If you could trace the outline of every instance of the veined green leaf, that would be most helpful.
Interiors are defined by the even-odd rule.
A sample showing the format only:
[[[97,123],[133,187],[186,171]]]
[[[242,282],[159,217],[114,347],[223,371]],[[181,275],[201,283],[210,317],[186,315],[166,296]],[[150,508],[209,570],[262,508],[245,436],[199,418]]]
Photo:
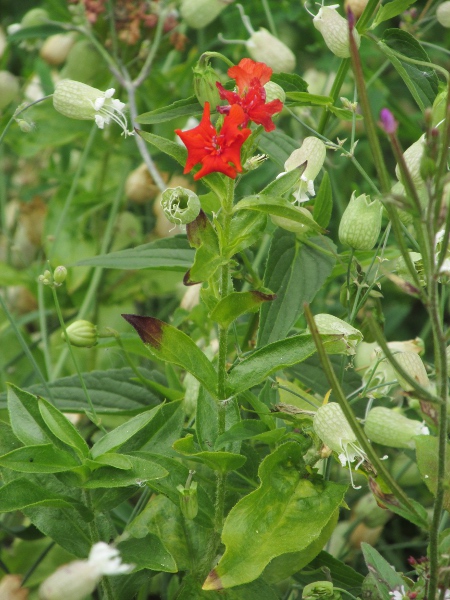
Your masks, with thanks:
[[[332,191],[329,176],[327,172],[325,172],[315,199],[313,214],[315,221],[320,225],[325,228],[327,227],[331,218],[333,202],[332,201]]]
[[[174,558],[166,548],[161,540],[155,534],[149,533],[144,538],[134,538],[125,539],[117,544],[117,547],[120,552],[121,558],[124,563],[136,565],[134,571],[144,569],[148,569],[159,572],[165,572],[174,573],[178,570]]]
[[[373,29],[383,22],[392,18],[393,18],[402,13],[410,6],[416,2],[416,0],[394,0],[386,2],[384,5],[383,4],[376,14],[375,18],[370,28]]]
[[[159,465],[148,459],[136,456],[124,455],[127,460],[132,464],[130,469],[117,468],[110,466],[102,466],[94,471],[87,481],[83,483],[83,487],[89,489],[126,487],[134,485],[141,486],[152,480],[163,478],[167,475],[167,471]]]
[[[224,473],[239,469],[246,462],[246,457],[242,455],[229,452],[219,451],[213,452],[200,450],[195,444],[193,436],[190,434],[185,437],[175,442],[173,448],[182,455],[187,456],[192,460],[200,462],[206,465],[212,469]]]
[[[284,171],[284,164],[294,150],[298,149],[300,145],[298,142],[289,136],[278,130],[268,132],[263,132],[260,137],[258,142],[258,146],[261,151],[266,154]]]
[[[417,464],[423,480],[430,491],[434,495],[436,494],[437,484],[438,460],[439,453],[438,440],[436,437],[422,435],[415,438],[417,457]],[[445,480],[450,482],[450,443],[446,444],[446,469]],[[444,493],[444,509],[450,512],[450,489],[447,487]]]
[[[223,327],[228,328],[234,320],[238,318],[239,316],[248,312],[256,312],[263,303],[273,301],[276,296],[269,294],[265,294],[258,291],[251,291],[249,292],[233,292],[219,302],[211,313],[211,319],[217,322]]]
[[[37,445],[31,445],[16,449],[0,457],[0,466],[2,466],[15,471],[27,473],[55,473],[67,471],[80,466],[80,462],[74,458],[71,454],[65,452],[51,444],[41,444]]]
[[[226,550],[218,564],[209,574],[203,586],[204,590],[218,590],[243,584],[254,580],[259,576],[270,561],[279,556],[304,550],[320,537],[322,532],[334,515],[343,500],[347,486],[318,480],[313,481],[304,477],[304,466],[301,447],[293,442],[288,442],[279,447],[262,462],[259,469],[260,487],[240,500],[229,513],[223,528],[222,537]]]
[[[308,87],[308,83],[302,78],[298,74],[284,73],[274,73],[271,77],[271,81],[282,87],[285,92],[306,92]]]
[[[370,573],[375,574],[374,581],[380,596],[383,600],[389,600],[392,596],[391,592],[401,589],[405,584],[401,574],[397,573],[387,561],[380,555],[378,551],[367,543],[363,542],[361,546],[365,561]]]
[[[9,482],[0,487],[0,513],[17,511],[21,511],[30,507],[45,506],[49,506],[61,508],[81,508],[78,502],[62,495],[58,494],[38,485],[26,478],[20,477]],[[88,509],[84,507],[83,513],[85,517],[89,515]],[[89,517],[92,518],[92,513]]]
[[[284,172],[273,181],[268,184],[261,192],[261,194],[272,196],[281,196],[288,192],[297,185],[300,180],[302,169],[296,168],[290,171]]]
[[[179,365],[197,378],[213,396],[217,396],[217,374],[211,363],[205,355],[187,335],[170,325],[152,317],[144,317],[136,315],[122,315],[135,329],[148,349],[151,355],[160,360]]]
[[[141,114],[135,119],[137,123],[144,124],[155,124],[168,121],[180,117],[197,116],[203,114],[203,109],[195,96],[191,96],[191,97],[177,101],[167,106],[161,107],[152,111]]]
[[[75,450],[81,459],[89,455],[89,448],[86,442],[73,425],[59,410],[43,398],[38,398],[38,404],[39,410],[42,417],[47,426],[57,438]]]

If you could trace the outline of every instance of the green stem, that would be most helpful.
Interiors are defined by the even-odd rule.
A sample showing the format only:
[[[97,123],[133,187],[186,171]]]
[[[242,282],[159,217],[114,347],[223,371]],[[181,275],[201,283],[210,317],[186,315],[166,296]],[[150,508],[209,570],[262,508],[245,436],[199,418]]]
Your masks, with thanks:
[[[278,37],[276,26],[271,12],[269,4],[267,0],[262,0],[262,4],[264,9],[271,33],[276,37]]]
[[[44,286],[40,281],[38,284],[38,298],[39,318],[41,334],[42,345],[47,376],[51,382],[52,380],[52,363],[48,340],[48,336],[47,323],[45,311]]]
[[[337,378],[325,349],[310,309],[308,304],[304,304],[304,313],[320,359],[322,367],[326,375],[335,396],[358,441],[378,473],[388,486],[396,498],[412,513],[421,521],[422,518],[412,503],[391,475],[377,455],[356,418]]]
[[[59,322],[73,362],[75,368],[88,404],[90,408],[91,414],[86,411],[87,415],[95,425],[105,431],[101,426],[95,409],[86,386],[80,369],[71,343],[70,342],[61,310],[57,294],[55,288],[52,286],[52,293]]]

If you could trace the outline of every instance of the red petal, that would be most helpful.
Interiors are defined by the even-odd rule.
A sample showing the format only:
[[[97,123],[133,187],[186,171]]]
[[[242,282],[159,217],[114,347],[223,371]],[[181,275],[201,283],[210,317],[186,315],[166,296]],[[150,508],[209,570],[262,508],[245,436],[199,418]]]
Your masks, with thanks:
[[[219,172],[223,173],[234,180],[237,174],[235,169],[223,160],[223,155],[218,156],[206,156],[202,162],[203,164],[202,168],[194,176],[194,180],[198,180],[202,177],[214,172]]]
[[[260,82],[262,86],[269,81],[273,72],[271,68],[264,63],[256,62],[249,58],[245,58],[240,61],[238,65],[230,68],[228,71],[228,75],[236,80],[237,86],[241,95],[245,92],[245,89],[250,87],[252,79],[257,78]]]

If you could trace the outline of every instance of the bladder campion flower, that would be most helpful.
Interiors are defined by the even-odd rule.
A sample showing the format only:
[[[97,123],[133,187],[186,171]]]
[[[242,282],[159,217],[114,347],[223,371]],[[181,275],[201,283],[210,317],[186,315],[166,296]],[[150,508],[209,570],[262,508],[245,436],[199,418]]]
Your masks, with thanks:
[[[174,132],[179,136],[186,146],[188,153],[184,174],[188,173],[195,165],[202,163],[202,168],[194,176],[195,181],[213,172],[220,172],[235,180],[237,172],[242,172],[242,166],[240,160],[240,153],[242,145],[251,133],[249,128],[238,129],[247,120],[243,110],[237,103],[231,107],[229,113],[226,117],[219,133],[212,124],[210,120],[210,107],[209,102],[205,102],[203,117],[199,125],[192,129],[184,132],[178,129]]]
[[[284,164],[285,173],[299,167],[304,167],[298,190],[294,194],[295,200],[299,203],[305,202],[309,200],[309,196],[315,196],[314,184],[314,180],[320,172],[326,157],[326,148],[324,143],[319,139],[313,136],[309,136],[304,139],[302,146],[298,149],[293,151]]]
[[[271,117],[282,110],[283,104],[278,98],[266,103],[267,96],[267,92],[263,85],[269,82],[272,73],[272,69],[263,63],[256,62],[248,58],[243,58],[237,66],[231,67],[228,71],[228,75],[236,80],[238,92],[226,90],[219,82],[216,83],[221,99],[228,101],[230,105],[237,105],[241,106],[246,116],[245,126],[250,120],[257,124],[262,125],[266,131],[272,131],[275,127]],[[228,114],[232,106],[220,106],[216,109],[223,114]]]
[[[101,130],[113,120],[121,127],[125,136],[134,134],[134,132],[127,130],[127,121],[124,112],[125,104],[119,100],[112,97],[115,93],[115,89],[111,88],[103,92],[86,84],[68,79],[64,79],[56,84],[55,90],[53,96],[53,104],[55,109],[63,115],[73,119],[88,120],[93,120]]]

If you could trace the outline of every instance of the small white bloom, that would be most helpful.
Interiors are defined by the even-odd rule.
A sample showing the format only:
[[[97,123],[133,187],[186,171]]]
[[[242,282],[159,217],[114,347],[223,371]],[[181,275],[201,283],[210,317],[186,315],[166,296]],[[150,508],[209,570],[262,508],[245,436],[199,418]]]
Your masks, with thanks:
[[[298,149],[293,151],[289,158],[286,161],[284,166],[286,172],[290,171],[296,168],[304,168],[301,178],[299,189],[294,194],[296,202],[301,203],[309,200],[308,193],[311,197],[315,195],[314,184],[314,180],[322,168],[326,155],[326,148],[324,143],[316,137],[310,136],[304,139],[302,146]]]
[[[401,588],[400,586],[400,590],[395,590],[391,592],[389,592],[389,595],[392,596],[393,600],[401,600],[405,597],[406,593],[405,588],[402,584]]]
[[[113,88],[107,89],[104,93],[105,98],[112,98],[115,92],[115,89]]]
[[[105,102],[105,97],[98,97],[94,102],[94,109],[97,111],[99,111],[103,106]]]
[[[121,563],[120,552],[115,548],[110,546],[104,542],[97,542],[91,549],[88,559],[88,564],[97,570],[99,575],[117,575],[130,572],[135,567],[133,565]]]

